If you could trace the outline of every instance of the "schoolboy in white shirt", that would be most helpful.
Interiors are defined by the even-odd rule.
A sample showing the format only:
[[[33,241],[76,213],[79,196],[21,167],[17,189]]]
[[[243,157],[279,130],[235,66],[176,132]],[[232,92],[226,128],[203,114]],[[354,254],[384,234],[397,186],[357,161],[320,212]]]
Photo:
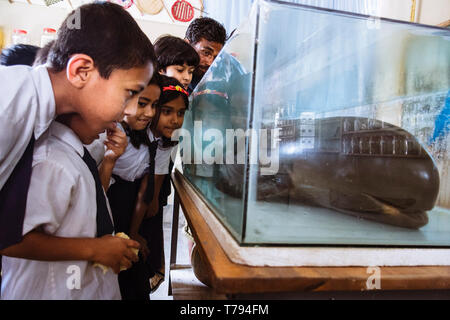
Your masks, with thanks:
[[[33,289],[32,297],[100,299],[117,298],[114,292],[98,284],[99,279],[111,284],[107,277],[93,279],[99,289],[96,293],[88,288],[90,281],[86,282],[81,294],[68,294],[62,286],[57,286],[57,290],[47,294],[45,288],[54,286],[55,278],[51,274],[62,276],[60,268],[58,273],[52,263],[42,261],[54,261],[65,264],[61,261],[71,261],[85,272],[86,279],[90,279],[94,262],[98,262],[113,269],[117,274],[121,266],[129,267],[136,257],[132,249],[140,247],[137,242],[107,235],[98,238],[98,216],[99,206],[92,203],[104,192],[96,180],[86,176],[89,171],[81,170],[78,178],[64,165],[69,162],[82,167],[82,162],[78,142],[89,144],[107,129],[113,129],[122,116],[126,102],[144,88],[149,81],[153,72],[154,52],[151,43],[130,15],[119,6],[109,3],[95,3],[82,6],[77,9],[84,19],[80,29],[74,29],[64,20],[48,59],[49,69],[36,69],[43,81],[25,80],[21,83],[33,82],[38,91],[37,95],[28,94],[28,100],[20,100],[21,90],[9,96],[16,98],[15,102],[2,103],[3,118],[0,124],[7,123],[15,108],[22,102],[27,105],[35,103],[34,117],[24,117],[28,125],[26,130],[21,129],[19,120],[8,128],[21,132],[22,136],[16,134],[12,137],[16,142],[4,146],[5,141],[1,141],[2,156],[8,154],[17,143],[26,148],[28,139],[37,132],[36,150],[26,206],[25,223],[19,230],[24,239],[1,239],[0,253],[8,256],[40,261],[47,266],[48,273],[43,272],[34,275],[42,278]],[[28,288],[19,285],[21,275],[17,271],[18,264],[12,259],[5,264],[3,271],[2,298],[26,298]],[[51,126],[47,136],[41,133],[50,125],[52,117],[62,111],[74,114],[60,119],[69,129],[58,123]],[[71,212],[74,199],[83,194],[89,194],[88,208],[78,207],[77,212]],[[66,182],[73,183],[75,179],[84,179],[82,183],[73,185],[71,191],[63,190]],[[33,274],[34,267],[21,261],[19,265]],[[59,169],[69,178],[64,182],[57,178]],[[85,224],[97,225],[95,233],[90,225],[89,232],[79,226]],[[70,138],[71,144],[61,145],[61,136]],[[58,150],[59,159],[44,150]],[[83,184],[90,185],[90,192],[82,192]],[[52,190],[56,192],[51,199],[44,196]],[[35,196],[42,192],[45,200],[40,200]],[[37,208],[47,208],[48,212],[37,212]],[[12,227],[17,226],[1,225],[1,230]],[[69,221],[73,228],[63,228]],[[53,89],[53,98],[48,89]],[[17,150],[17,157],[23,151]],[[97,217],[96,224],[91,217]],[[74,160],[76,153],[80,158]],[[71,18],[73,11],[66,20]],[[67,152],[61,152],[65,147]]]
[[[79,136],[83,134],[70,120],[65,125],[55,120],[49,128],[35,144],[33,159],[33,170],[28,195],[26,212],[23,229],[24,234],[37,229],[44,233],[60,237],[77,238],[94,238],[98,235],[97,220],[97,211],[91,208],[97,208],[95,183],[91,172],[83,160],[87,155]],[[90,261],[42,261],[3,257],[3,276],[2,299],[120,299],[120,294],[118,286],[117,275],[110,271],[104,274],[102,269],[94,267]]]

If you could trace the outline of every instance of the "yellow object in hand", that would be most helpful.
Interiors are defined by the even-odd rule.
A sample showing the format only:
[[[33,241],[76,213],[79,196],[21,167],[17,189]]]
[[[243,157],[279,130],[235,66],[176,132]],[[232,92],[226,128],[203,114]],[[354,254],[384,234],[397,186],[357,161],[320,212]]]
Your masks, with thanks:
[[[0,27],[0,50],[2,50],[4,46],[4,33],[3,28]]]
[[[94,263],[94,267],[98,267],[102,269],[103,270],[103,274],[106,274],[110,268],[106,266],[99,263]],[[118,233],[114,236],[126,239],[130,239],[128,235],[122,232]],[[127,270],[127,268],[123,266],[121,266],[120,268],[120,272],[121,271]],[[132,249],[135,254],[138,255],[139,250],[137,249]]]

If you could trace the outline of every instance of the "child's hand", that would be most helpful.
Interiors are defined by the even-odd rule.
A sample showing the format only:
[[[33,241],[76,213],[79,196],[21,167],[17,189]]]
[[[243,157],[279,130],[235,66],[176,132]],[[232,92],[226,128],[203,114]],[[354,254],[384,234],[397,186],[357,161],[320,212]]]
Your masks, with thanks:
[[[106,235],[97,239],[97,245],[94,249],[94,254],[93,261],[95,262],[111,268],[117,275],[120,271],[121,266],[127,268],[131,267],[132,263],[138,261],[138,257],[133,251],[133,249],[139,249],[140,247],[139,243],[135,241],[130,239],[126,239],[110,235]]]
[[[107,148],[104,157],[105,160],[116,161],[125,151],[128,144],[127,137],[125,133],[116,126],[113,130],[107,129],[107,138],[104,143]]]
[[[155,216],[158,212],[159,206],[159,200],[157,197],[155,200],[154,198],[148,207],[146,214],[146,218],[150,218]]]
[[[138,234],[132,233],[130,235],[131,239],[133,239],[139,242],[140,246],[140,251],[144,260],[146,260],[150,252],[148,248],[147,242],[145,238]]]

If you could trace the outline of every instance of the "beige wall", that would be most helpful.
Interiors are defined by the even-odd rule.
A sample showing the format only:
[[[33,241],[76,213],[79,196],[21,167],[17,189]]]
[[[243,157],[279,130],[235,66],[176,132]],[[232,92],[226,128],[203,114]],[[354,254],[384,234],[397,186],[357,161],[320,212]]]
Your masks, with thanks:
[[[417,21],[421,23],[428,24],[436,25],[450,19],[450,0],[419,0],[418,10],[417,15],[418,20]]]
[[[29,33],[31,44],[39,45],[41,33],[44,27],[51,27],[57,29],[69,11],[56,5],[48,7],[17,2],[23,0],[16,0],[12,5],[6,0],[0,0],[0,27],[3,27],[5,35],[5,43],[9,44],[11,37],[12,30],[16,28],[26,29]],[[416,0],[417,4],[416,13],[416,22],[427,24],[435,25],[450,19],[450,0]],[[162,34],[171,34],[182,37],[184,36],[187,25],[158,22],[141,19],[137,19],[138,23],[151,40],[153,41]],[[379,16],[408,21],[410,20],[411,8],[412,0],[380,0]]]
[[[169,34],[183,38],[184,38],[187,27],[177,25],[162,23],[147,21],[141,20],[137,20],[139,25],[153,43],[154,43],[156,39],[160,36],[165,34]]]
[[[416,0],[415,22],[425,24],[436,25],[450,19],[450,0]],[[412,2],[412,0],[380,0],[379,14],[380,16],[399,20],[410,21]]]
[[[31,44],[40,46],[40,39],[43,28],[48,27],[58,29],[64,19],[68,15],[69,11],[65,9],[52,6],[48,7],[37,5],[31,5],[24,3],[16,3],[10,4],[8,1],[0,0],[0,25],[3,29],[5,38],[5,46],[11,43],[11,31],[17,28],[27,30],[29,35],[30,43]],[[138,24],[147,35],[152,42],[162,34],[171,34],[177,36],[184,37],[187,26],[182,26],[174,24],[156,22],[137,19]]]

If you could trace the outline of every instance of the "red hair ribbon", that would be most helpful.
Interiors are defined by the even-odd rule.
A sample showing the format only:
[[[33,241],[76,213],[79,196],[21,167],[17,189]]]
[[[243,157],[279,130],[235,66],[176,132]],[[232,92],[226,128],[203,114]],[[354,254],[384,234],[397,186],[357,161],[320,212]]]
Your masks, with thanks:
[[[179,85],[175,86],[171,85],[169,86],[163,87],[163,91],[176,91],[181,92],[188,96],[189,96],[189,93],[184,89],[180,86]]]

